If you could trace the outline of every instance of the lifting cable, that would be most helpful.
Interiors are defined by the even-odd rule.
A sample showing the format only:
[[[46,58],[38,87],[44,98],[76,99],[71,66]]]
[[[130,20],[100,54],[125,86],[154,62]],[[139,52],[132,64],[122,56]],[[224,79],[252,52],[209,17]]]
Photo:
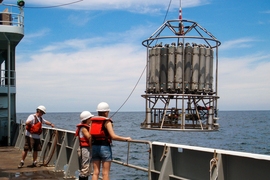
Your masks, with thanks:
[[[148,65],[146,65],[143,70],[141,74],[134,87],[129,95],[123,103],[117,110],[117,111],[113,113],[113,115],[109,118],[111,118],[117,113],[119,113],[117,112],[121,109],[131,96],[136,88],[138,84],[142,77],[142,76],[144,73],[147,66]]]
[[[63,4],[58,5],[46,6],[26,6],[23,8],[41,8],[39,9],[44,8],[55,8],[69,5],[81,2],[82,1],[84,0],[78,0],[76,1],[75,1]]]
[[[172,1],[173,0],[170,0],[166,13],[162,24],[164,24],[166,20],[168,14]],[[157,45],[158,41],[158,40],[157,38],[155,45]]]
[[[164,23],[167,17],[171,4],[172,0],[170,0],[166,13],[164,18],[163,23]]]
[[[143,70],[143,71],[140,76],[137,82],[129,95],[123,103],[117,110],[117,111],[114,112],[112,116],[109,117],[111,118],[116,114],[119,112],[119,111],[125,104],[131,96],[136,88],[139,82],[140,81],[143,74],[144,73],[147,66],[148,65],[146,65]],[[170,0],[169,5],[166,12],[163,22],[164,23],[167,17],[171,4],[172,0]]]

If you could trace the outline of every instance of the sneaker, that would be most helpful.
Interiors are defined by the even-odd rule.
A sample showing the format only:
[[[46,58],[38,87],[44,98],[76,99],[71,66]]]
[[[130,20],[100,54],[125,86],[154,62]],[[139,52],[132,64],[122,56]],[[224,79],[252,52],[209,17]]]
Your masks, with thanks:
[[[24,164],[24,162],[20,162],[20,165],[19,163],[18,168],[22,168]]]
[[[37,167],[37,162],[33,162],[32,165],[32,167]]]

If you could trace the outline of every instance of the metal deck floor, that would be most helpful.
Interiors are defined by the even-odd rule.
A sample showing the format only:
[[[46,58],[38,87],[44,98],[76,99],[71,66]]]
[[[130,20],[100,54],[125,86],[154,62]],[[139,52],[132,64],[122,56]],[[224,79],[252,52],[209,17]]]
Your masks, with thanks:
[[[32,161],[32,153],[28,151],[28,154],[25,160],[24,166],[22,168],[18,168],[18,165],[21,159],[21,157],[22,151],[11,146],[9,147],[0,147],[0,180],[17,180],[21,179],[26,180],[30,180],[34,179],[36,180],[40,179],[47,180],[45,179],[52,180],[63,180],[64,175],[63,172],[54,172],[54,167],[45,167],[38,163],[38,167],[31,167]]]

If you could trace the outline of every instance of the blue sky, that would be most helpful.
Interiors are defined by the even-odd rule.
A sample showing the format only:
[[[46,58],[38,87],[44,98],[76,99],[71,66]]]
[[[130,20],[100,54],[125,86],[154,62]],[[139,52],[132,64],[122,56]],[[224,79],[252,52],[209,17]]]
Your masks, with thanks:
[[[34,0],[25,0],[25,36],[16,48],[17,98],[17,112],[31,112],[39,105],[45,105],[48,112],[79,112],[85,110],[95,111],[98,103],[104,101],[109,103],[113,111],[117,110],[124,102],[131,92],[144,69],[146,62],[146,48],[140,44],[146,39],[163,23],[170,0],[117,0],[81,1],[72,5],[53,8],[45,8],[45,7],[68,3],[73,1],[55,0],[38,1]],[[250,0],[243,1],[227,0],[182,0],[183,19],[195,21],[212,33],[222,43],[219,49],[219,75],[218,94],[220,98],[218,102],[219,110],[270,110],[270,80],[269,76],[270,64],[270,0],[260,0],[260,4]],[[121,109],[121,111],[143,111],[145,107],[145,100],[141,97],[145,89],[145,73],[128,101]],[[179,0],[173,0],[165,20],[178,19]],[[4,3],[16,3],[16,0],[4,0]]]

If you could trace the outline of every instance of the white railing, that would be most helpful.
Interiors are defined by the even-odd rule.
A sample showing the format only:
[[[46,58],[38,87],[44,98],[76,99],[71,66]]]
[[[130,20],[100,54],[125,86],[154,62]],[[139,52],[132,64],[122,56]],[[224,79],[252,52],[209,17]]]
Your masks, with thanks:
[[[24,14],[23,7],[20,7],[16,5],[0,3],[0,25],[6,25],[13,26],[24,27]]]
[[[8,85],[8,70],[1,70],[0,81],[1,88],[2,87],[7,87]],[[16,84],[16,74],[15,70],[11,70],[10,73],[10,86],[14,86],[15,88]]]
[[[75,137],[75,132],[61,129],[43,127],[43,130],[41,135],[42,149],[39,153],[38,159],[39,163],[41,163],[46,166],[54,167],[54,172],[64,172],[64,178],[75,178],[78,173],[79,167],[79,157],[77,151],[79,146],[79,142],[77,137]],[[121,160],[124,156],[126,161],[120,161],[119,158],[113,160],[113,163],[119,164],[128,168],[132,168],[138,170],[143,171],[148,173],[148,179],[151,179],[150,161],[151,157],[151,142],[147,141],[139,141],[133,140],[128,142],[124,141],[118,141],[118,143],[122,143],[127,145],[127,149],[126,154],[121,154]],[[145,162],[145,168],[137,164],[131,164],[130,160],[132,156],[132,151],[130,147],[131,144],[144,144],[148,145],[147,150],[148,151],[144,151],[146,157],[148,157],[148,161]],[[15,147],[22,150],[24,145],[25,140],[24,135],[25,137],[25,125],[21,123]]]
[[[113,141],[113,156],[114,158],[112,166],[120,165],[122,168],[112,168],[111,173],[119,173],[124,170],[131,173],[132,176],[140,179],[157,180],[184,180],[199,179],[203,180],[230,179],[234,180],[243,179],[251,179],[262,180],[269,179],[270,175],[269,169],[270,165],[270,155],[264,155],[240,152],[192,146],[177,144],[173,144],[162,142],[154,142],[133,140],[128,142],[124,141]],[[42,150],[39,154],[39,161],[47,166],[54,167],[54,172],[63,172],[64,178],[74,178],[78,175],[79,163],[79,157],[77,151],[79,145],[78,138],[74,138],[74,132],[60,129],[48,128],[44,128],[41,136],[41,140],[43,144]],[[15,146],[16,148],[23,149],[24,143],[24,125],[22,124],[20,128]]]

